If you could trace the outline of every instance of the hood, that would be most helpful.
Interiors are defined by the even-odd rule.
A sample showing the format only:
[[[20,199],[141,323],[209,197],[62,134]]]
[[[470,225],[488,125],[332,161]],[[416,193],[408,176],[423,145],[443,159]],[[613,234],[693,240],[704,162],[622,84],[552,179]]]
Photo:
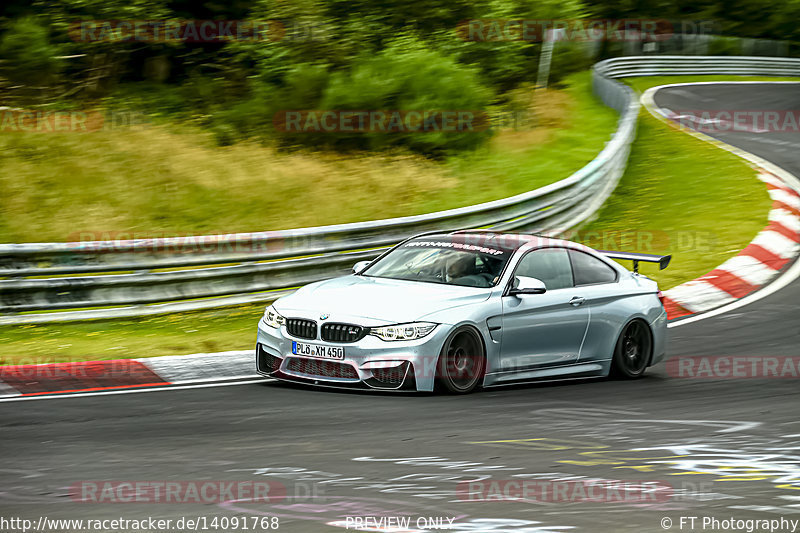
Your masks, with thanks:
[[[329,320],[346,322],[367,318],[367,325],[381,325],[408,322],[422,319],[426,315],[454,307],[485,301],[490,295],[493,289],[468,287],[351,275],[310,284],[275,302],[275,307],[280,314],[287,317],[294,316],[318,320],[323,313],[329,315]]]

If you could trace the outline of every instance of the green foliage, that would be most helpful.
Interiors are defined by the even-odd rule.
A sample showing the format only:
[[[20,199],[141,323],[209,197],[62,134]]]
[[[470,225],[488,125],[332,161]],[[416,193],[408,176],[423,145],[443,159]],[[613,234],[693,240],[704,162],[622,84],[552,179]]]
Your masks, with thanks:
[[[493,101],[493,91],[483,84],[479,69],[460,64],[453,58],[432,49],[416,37],[407,35],[395,39],[377,54],[363,54],[353,62],[351,68],[332,71],[329,65],[302,63],[286,70],[277,82],[267,83],[271,76],[262,76],[250,82],[250,98],[214,113],[213,128],[218,140],[223,144],[251,136],[264,136],[271,132],[285,145],[324,147],[340,150],[380,150],[400,146],[431,156],[440,156],[450,152],[473,149],[489,138],[489,131],[469,132],[355,132],[351,133],[307,131],[301,132],[285,132],[271,127],[277,113],[289,111],[315,110],[446,111],[482,111]]]
[[[282,86],[275,96],[272,105],[272,109],[312,109],[320,103],[329,82],[330,74],[327,66],[302,63],[295,66],[287,72]]]
[[[321,102],[321,108],[342,110],[463,111],[484,110],[492,99],[491,91],[482,84],[478,70],[460,65],[452,58],[430,49],[413,37],[403,37],[391,43],[377,55],[360,59],[349,72],[340,71],[333,74]],[[433,155],[440,155],[447,152],[475,148],[488,137],[489,132],[439,132],[373,133],[339,134],[327,142],[339,148],[381,149],[390,146],[406,146],[417,152]]]
[[[551,83],[560,81],[567,76],[573,73],[589,69],[596,60],[592,55],[589,48],[586,43],[578,42],[564,42],[562,43],[555,43],[552,56],[550,74],[549,79]]]
[[[285,135],[273,130],[272,119],[280,111],[322,109],[332,106],[359,109],[473,108],[483,110],[507,107],[511,90],[536,82],[542,43],[530,40],[468,41],[458,30],[459,24],[472,20],[493,21],[652,18],[694,22],[715,21],[715,29],[724,34],[758,38],[799,40],[800,0],[736,0],[732,3],[715,0],[665,5],[632,0],[610,3],[605,0],[254,0],[219,4],[178,0],[6,0],[0,19],[0,76],[9,84],[57,90],[14,92],[8,104],[76,107],[99,102],[156,115],[183,118],[208,127],[221,145],[249,138],[280,138],[281,143],[345,149],[383,150],[399,146],[430,155],[476,148],[486,139],[486,135],[413,134]],[[274,40],[234,40],[212,43],[129,41],[121,42],[81,40],[75,26],[86,21],[183,20],[271,20]],[[595,60],[624,53],[625,42],[607,41],[600,43],[558,42],[553,52],[549,81],[557,84],[566,76],[589,67]],[[714,38],[709,53],[767,55],[787,52],[785,44],[761,41],[740,51],[742,43]]]
[[[248,98],[240,100],[227,107],[218,109],[210,116],[210,128],[218,144],[222,146],[231,145],[239,141],[253,137],[265,137],[270,133],[271,109],[272,96],[275,92],[270,86],[263,84],[255,84]]]
[[[191,106],[184,92],[180,88],[167,84],[148,82],[132,82],[121,86],[104,100],[106,106],[113,109],[140,112],[152,116],[161,116],[173,118],[188,118],[192,113]]]
[[[13,20],[0,39],[0,56],[6,64],[5,75],[17,82],[36,85],[52,83],[55,77],[63,67],[63,60],[55,58],[59,55],[59,47],[50,42],[48,28],[35,18],[29,17]]]
[[[741,41],[735,38],[715,37],[710,42],[708,48],[708,55],[742,55],[742,50]]]
[[[273,123],[276,114],[282,111],[314,109],[318,108],[329,79],[327,67],[321,65],[299,64],[288,70],[280,85],[269,84],[258,78],[251,79],[248,88],[248,96],[225,106],[218,106],[211,115],[210,121],[212,130],[219,144],[225,145],[249,138],[255,137],[264,139],[275,135]]]

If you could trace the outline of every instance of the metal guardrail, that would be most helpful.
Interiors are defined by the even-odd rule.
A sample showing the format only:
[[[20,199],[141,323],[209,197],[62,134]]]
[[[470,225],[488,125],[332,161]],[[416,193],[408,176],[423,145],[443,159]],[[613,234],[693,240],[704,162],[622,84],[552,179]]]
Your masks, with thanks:
[[[800,76],[800,60],[758,57],[712,57],[661,56],[616,58],[597,63],[593,70],[593,91],[603,102],[621,113],[616,132],[601,153],[590,163],[566,179],[532,191],[501,200],[429,214],[358,223],[278,231],[209,236],[70,243],[0,244],[0,293],[0,324],[11,324],[137,316],[160,312],[218,307],[249,301],[268,301],[294,287],[348,272],[354,262],[375,257],[385,248],[409,236],[425,231],[488,227],[494,229],[559,233],[579,224],[596,212],[612,192],[623,173],[635,132],[640,102],[633,91],[613,78],[673,74],[726,74]]]
[[[753,56],[674,56],[636,56],[610,59],[596,64],[593,70],[608,78],[617,78],[641,76],[676,75],[711,75],[716,74],[754,76],[786,76],[793,77],[800,76],[800,59],[793,58]]]

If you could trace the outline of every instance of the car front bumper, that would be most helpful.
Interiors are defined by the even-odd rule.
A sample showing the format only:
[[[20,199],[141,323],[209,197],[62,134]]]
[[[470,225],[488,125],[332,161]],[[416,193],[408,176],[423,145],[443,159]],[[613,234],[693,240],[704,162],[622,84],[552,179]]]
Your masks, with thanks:
[[[297,338],[288,334],[286,327],[273,328],[259,320],[256,353],[256,369],[260,374],[282,380],[321,386],[383,390],[408,390],[433,391],[439,353],[450,331],[449,325],[441,324],[425,337],[411,341],[385,341],[370,335],[358,341],[350,343],[329,342],[318,339]],[[301,356],[292,353],[293,342],[344,348],[344,358],[335,360],[326,358]]]

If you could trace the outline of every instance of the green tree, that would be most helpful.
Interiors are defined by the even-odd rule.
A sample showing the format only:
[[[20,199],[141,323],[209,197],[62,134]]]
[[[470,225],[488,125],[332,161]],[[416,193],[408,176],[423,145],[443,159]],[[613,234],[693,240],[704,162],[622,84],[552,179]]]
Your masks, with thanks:
[[[60,51],[60,47],[51,43],[48,28],[38,20],[32,17],[24,17],[12,21],[0,40],[0,56],[4,63],[4,74],[15,82],[34,85],[45,85],[52,84],[64,65],[63,60],[58,58]]]

